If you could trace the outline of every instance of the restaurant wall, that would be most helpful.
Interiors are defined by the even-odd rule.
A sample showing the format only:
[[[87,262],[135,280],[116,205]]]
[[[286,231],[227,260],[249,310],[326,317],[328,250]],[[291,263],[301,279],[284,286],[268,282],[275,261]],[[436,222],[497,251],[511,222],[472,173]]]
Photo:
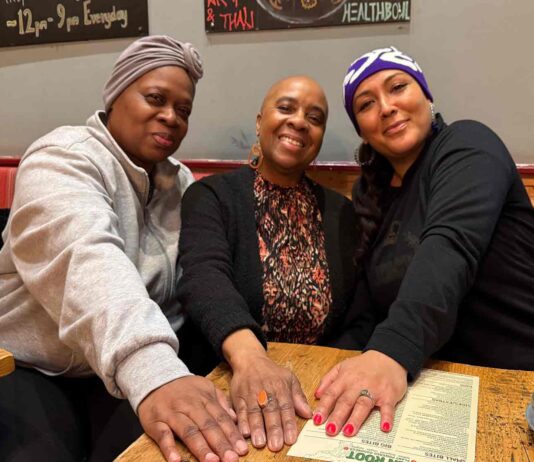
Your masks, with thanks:
[[[414,56],[424,70],[438,108],[447,121],[469,118],[477,119],[491,126],[504,140],[518,163],[534,163],[534,67],[531,56],[531,45],[534,41],[534,2],[530,0],[412,0],[411,22],[407,23],[351,26],[226,34],[206,34],[204,27],[204,9],[202,0],[149,0],[149,29],[152,34],[169,34],[179,39],[193,42],[199,49],[205,61],[205,76],[199,83],[189,133],[177,157],[197,158],[241,159],[246,157],[249,145],[254,141],[256,113],[266,90],[275,80],[291,74],[307,74],[317,79],[324,87],[331,105],[327,132],[319,160],[351,160],[353,149],[359,142],[344,112],[341,102],[341,83],[348,64],[356,57],[373,48],[392,45]],[[98,41],[0,48],[0,155],[20,155],[32,141],[57,126],[82,124],[91,113],[102,106],[101,91],[116,57],[134,39],[115,39]]]

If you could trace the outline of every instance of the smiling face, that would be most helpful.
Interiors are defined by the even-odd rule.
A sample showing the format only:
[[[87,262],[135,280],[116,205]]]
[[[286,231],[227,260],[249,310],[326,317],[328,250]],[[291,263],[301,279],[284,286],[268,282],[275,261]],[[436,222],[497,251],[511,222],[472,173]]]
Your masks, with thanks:
[[[304,170],[317,156],[321,147],[326,126],[328,107],[324,92],[316,82],[306,77],[293,77],[283,80],[274,85],[266,95],[260,112],[257,117],[256,127],[263,155],[262,174],[267,180],[282,185],[292,185],[298,182]]]
[[[430,102],[415,79],[405,72],[393,69],[378,72],[365,79],[358,87],[353,98],[353,108],[360,131],[362,139],[369,144],[378,152],[388,159],[400,179],[418,157],[431,130],[431,119]]]
[[[191,112],[194,94],[194,86],[190,78],[185,70],[176,66],[165,66],[150,71],[135,81],[122,92],[113,103],[109,115],[107,126],[112,136],[135,164],[150,172],[155,164],[167,158],[177,150],[186,134],[188,129],[188,119]]]

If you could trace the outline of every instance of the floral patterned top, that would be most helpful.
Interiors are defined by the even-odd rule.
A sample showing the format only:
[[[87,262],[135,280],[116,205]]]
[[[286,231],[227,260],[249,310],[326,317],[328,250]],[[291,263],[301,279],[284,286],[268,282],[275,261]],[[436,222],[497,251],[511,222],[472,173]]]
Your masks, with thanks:
[[[264,322],[262,328],[268,340],[310,344],[316,343],[323,332],[325,320],[332,306],[332,297],[328,264],[326,257],[324,232],[322,226],[322,218],[316,198],[307,182],[303,178],[296,187],[282,187],[269,182],[257,173],[254,183],[255,215],[259,245],[259,252],[263,270],[263,289],[265,301],[262,312]]]

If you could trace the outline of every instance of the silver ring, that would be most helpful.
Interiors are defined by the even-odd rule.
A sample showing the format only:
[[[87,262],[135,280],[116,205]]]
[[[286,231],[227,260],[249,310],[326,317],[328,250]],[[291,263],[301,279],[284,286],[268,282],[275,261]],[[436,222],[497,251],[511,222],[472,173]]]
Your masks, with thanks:
[[[359,393],[358,398],[361,397],[365,397],[371,400],[373,407],[375,407],[376,402],[369,391],[370,390],[365,389],[361,389]]]

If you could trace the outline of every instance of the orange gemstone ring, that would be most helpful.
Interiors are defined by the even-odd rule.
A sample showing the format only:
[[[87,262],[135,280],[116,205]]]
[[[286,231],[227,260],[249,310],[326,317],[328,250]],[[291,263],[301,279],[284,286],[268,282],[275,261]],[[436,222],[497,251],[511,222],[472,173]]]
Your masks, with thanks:
[[[271,399],[270,398],[270,397],[266,391],[262,389],[259,393],[258,391],[257,400],[258,404],[261,409],[265,408],[269,403]]]

